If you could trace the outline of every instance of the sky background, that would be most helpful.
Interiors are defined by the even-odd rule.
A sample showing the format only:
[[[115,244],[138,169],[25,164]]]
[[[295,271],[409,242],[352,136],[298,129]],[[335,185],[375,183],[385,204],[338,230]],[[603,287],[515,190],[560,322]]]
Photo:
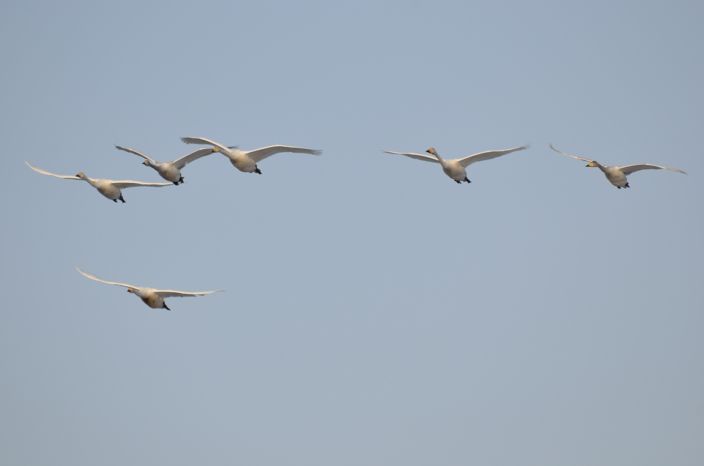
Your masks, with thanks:
[[[0,465],[29,466],[245,464],[255,466],[521,465],[532,466],[691,466],[704,464],[704,240],[702,163],[704,5],[694,1],[377,2],[140,2],[3,1],[0,5],[1,88],[0,133],[6,145],[0,197],[3,240],[0,244]],[[44,177],[30,171],[24,161],[58,173],[158,181],[158,174],[112,145],[131,146],[161,160],[172,160],[194,149],[179,142],[181,136],[202,136],[248,149],[277,143],[323,149],[321,158],[285,153],[261,162],[262,176],[238,172],[219,154],[188,165],[182,187],[126,189],[124,205],[110,202],[84,183]],[[449,157],[531,143],[531,149],[469,167],[470,184],[456,185],[435,165],[381,153],[383,149],[421,152],[431,145]],[[75,265],[104,278],[149,286],[190,290],[224,288],[226,292],[203,298],[169,300],[173,312],[150,309],[122,289],[92,282],[75,273]],[[597,171],[548,150],[548,143],[610,164],[659,163],[685,168],[690,175],[650,171],[630,176],[631,190],[617,190]]]

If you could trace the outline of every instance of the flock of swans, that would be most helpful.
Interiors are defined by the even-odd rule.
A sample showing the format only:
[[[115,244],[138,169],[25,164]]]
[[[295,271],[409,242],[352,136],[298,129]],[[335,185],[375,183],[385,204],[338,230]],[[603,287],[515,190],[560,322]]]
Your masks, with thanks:
[[[481,161],[488,160],[518,151],[525,150],[529,146],[520,146],[514,148],[482,152],[455,159],[443,159],[432,146],[426,150],[427,155],[419,153],[409,152],[383,151],[386,153],[405,156],[416,159],[440,164],[444,173],[458,184],[465,182],[470,183],[465,170],[470,164]],[[594,160],[560,151],[550,144],[550,148],[559,154],[582,161],[587,162],[586,168],[599,168],[604,174],[610,183],[619,189],[630,187],[626,176],[637,171],[649,169],[662,169],[685,174],[687,173],[680,169],[664,166],[645,163],[625,166],[605,166]]]
[[[167,162],[160,162],[134,149],[121,146],[114,146],[119,150],[133,154],[143,159],[143,164],[155,170],[166,182],[146,182],[130,180],[118,180],[91,178],[81,171],[75,175],[59,175],[37,167],[25,162],[31,169],[40,174],[68,180],[84,180],[105,197],[115,202],[126,203],[122,194],[122,189],[133,187],[160,187],[183,184],[184,180],[182,171],[188,164],[214,153],[219,153],[226,157],[234,167],[243,172],[262,174],[257,164],[269,156],[279,153],[299,153],[313,155],[321,155],[320,150],[284,145],[273,145],[247,151],[242,150],[235,146],[226,146],[213,140],[201,137],[183,137],[181,142],[206,146],[175,160]],[[426,153],[386,151],[384,153],[404,156],[415,159],[439,164],[446,175],[457,183],[470,182],[465,169],[473,163],[492,159],[529,148],[525,145],[508,149],[485,151],[454,159],[443,159],[434,147],[427,148]],[[150,308],[171,310],[164,300],[169,297],[191,297],[208,295],[223,290],[197,291],[183,291],[158,289],[105,280],[77,268],[78,273],[89,279],[100,283],[127,288],[127,292],[135,294]],[[596,160],[561,151],[550,144],[551,149],[561,155],[585,162],[587,167],[600,169],[611,184],[619,189],[630,188],[627,176],[639,170],[665,170],[686,174],[682,169],[646,163],[620,166],[603,165]]]

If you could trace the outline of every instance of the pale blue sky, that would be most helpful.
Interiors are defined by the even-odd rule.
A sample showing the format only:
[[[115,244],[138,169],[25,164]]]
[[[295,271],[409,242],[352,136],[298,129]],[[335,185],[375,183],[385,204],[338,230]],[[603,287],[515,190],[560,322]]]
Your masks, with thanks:
[[[378,465],[692,466],[704,463],[704,321],[701,127],[704,120],[703,8],[700,2],[365,2],[343,5],[330,2],[16,2],[0,5],[0,48],[3,60],[0,130],[6,145],[0,199],[3,216],[0,274],[4,299],[0,316],[0,464],[23,466],[247,464],[255,466]],[[61,173],[156,181],[158,175],[112,145],[129,145],[164,160],[189,152],[180,136],[204,136],[246,148],[279,143],[324,149],[322,158],[285,154],[261,162],[262,176],[239,173],[221,156],[208,157],[186,168],[184,186],[125,191],[126,205],[115,205],[84,184],[37,176],[22,161]],[[471,184],[457,185],[433,165],[381,153],[383,149],[421,151],[432,145],[449,157],[530,143],[531,149],[470,167]],[[159,287],[228,290],[207,298],[170,300],[171,312],[151,310],[123,290],[90,282],[74,272],[75,265],[106,278]],[[631,176],[631,190],[616,190],[596,171],[549,151],[547,143],[609,163],[656,162],[684,168],[690,175],[645,171]]]

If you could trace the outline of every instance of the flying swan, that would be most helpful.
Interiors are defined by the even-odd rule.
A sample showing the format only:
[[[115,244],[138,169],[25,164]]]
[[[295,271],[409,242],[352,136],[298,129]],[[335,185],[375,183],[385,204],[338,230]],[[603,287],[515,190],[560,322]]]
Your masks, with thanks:
[[[194,292],[171,290],[163,290],[136,286],[125,283],[109,281],[101,279],[89,273],[83,271],[77,267],[77,271],[86,278],[105,284],[119,286],[127,288],[127,292],[132,293],[139,297],[148,307],[155,309],[164,309],[171,310],[166,304],[164,298],[173,297],[191,297],[208,295],[223,290],[201,291]]]
[[[87,182],[101,193],[105,197],[117,203],[118,200],[125,203],[121,190],[125,188],[141,186],[152,187],[159,187],[168,186],[172,183],[157,183],[126,180],[93,179],[80,172],[74,176],[62,175],[55,174],[39,168],[32,166],[29,162],[25,162],[31,169],[38,173],[45,175],[63,179],[74,180],[83,180]]]
[[[463,182],[471,183],[466,174],[466,167],[476,162],[488,160],[502,156],[513,152],[527,149],[528,145],[507,149],[482,152],[456,159],[444,159],[439,155],[434,147],[430,147],[426,151],[430,156],[424,154],[409,152],[383,151],[388,154],[401,155],[416,159],[440,164],[445,174],[459,184]]]
[[[276,145],[268,146],[248,151],[241,150],[236,147],[228,147],[209,139],[198,137],[184,137],[180,139],[187,144],[200,144],[211,145],[214,152],[220,152],[228,158],[233,166],[242,172],[262,174],[257,164],[262,160],[274,154],[283,152],[300,153],[315,155],[320,155],[321,151],[317,150],[292,146]]]
[[[550,148],[554,151],[562,155],[576,159],[587,163],[586,167],[593,168],[599,168],[604,174],[610,183],[619,189],[630,187],[626,176],[637,171],[651,169],[662,169],[685,174],[687,173],[681,169],[664,166],[661,166],[647,163],[623,166],[605,166],[596,161],[573,154],[562,152],[550,144]]]
[[[134,149],[117,145],[116,149],[134,154],[144,159],[143,165],[150,167],[157,171],[161,177],[175,185],[182,184],[184,181],[181,171],[186,165],[202,157],[213,153],[215,151],[210,148],[200,149],[178,159],[168,162],[159,162]]]

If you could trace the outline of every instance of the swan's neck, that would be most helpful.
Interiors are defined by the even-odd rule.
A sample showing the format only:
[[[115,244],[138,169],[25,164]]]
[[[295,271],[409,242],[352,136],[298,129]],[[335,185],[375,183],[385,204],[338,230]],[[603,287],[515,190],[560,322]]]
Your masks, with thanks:
[[[91,186],[96,187],[97,187],[97,184],[95,180],[91,178],[86,176],[86,177],[82,179],[91,185]]]
[[[446,162],[442,157],[435,153],[436,154],[430,154],[437,158],[437,159],[442,166],[445,166],[446,164]]]

